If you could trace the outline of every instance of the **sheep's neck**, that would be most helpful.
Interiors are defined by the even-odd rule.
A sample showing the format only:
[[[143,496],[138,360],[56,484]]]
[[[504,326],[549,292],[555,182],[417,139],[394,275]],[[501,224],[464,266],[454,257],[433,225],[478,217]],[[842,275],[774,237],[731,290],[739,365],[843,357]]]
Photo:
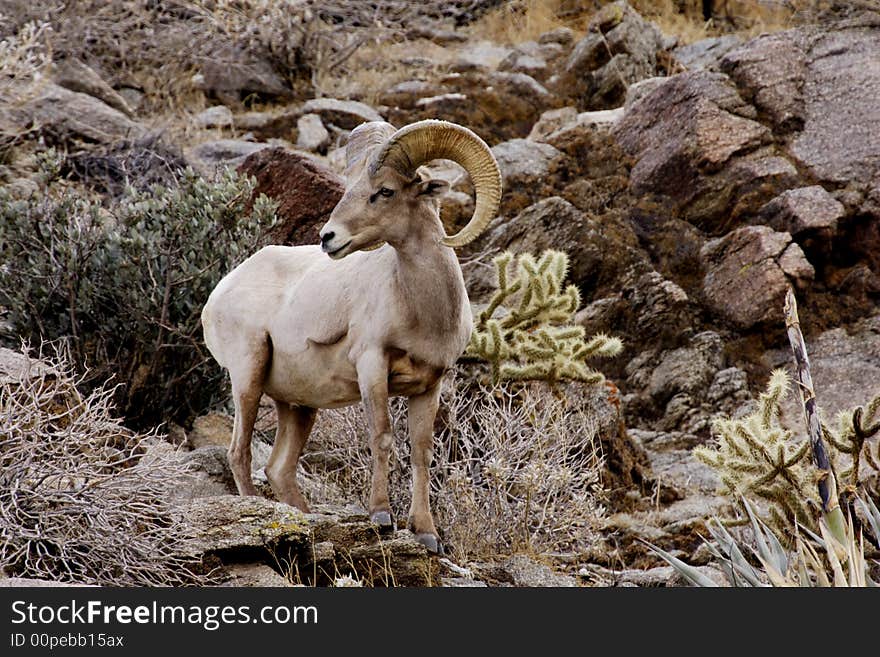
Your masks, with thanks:
[[[425,229],[421,234],[413,235],[406,241],[392,245],[397,255],[396,281],[403,293],[401,297],[415,320],[426,327],[433,327],[440,333],[455,332],[459,327],[463,299],[466,295],[462,273],[455,252],[441,243],[444,232],[438,216],[432,221],[423,223]]]

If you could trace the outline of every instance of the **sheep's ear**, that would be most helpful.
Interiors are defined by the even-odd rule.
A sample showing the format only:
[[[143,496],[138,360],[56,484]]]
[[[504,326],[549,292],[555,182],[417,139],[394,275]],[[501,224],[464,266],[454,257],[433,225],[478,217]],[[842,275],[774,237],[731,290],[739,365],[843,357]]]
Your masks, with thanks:
[[[418,196],[427,196],[437,198],[443,195],[449,191],[449,183],[446,181],[438,179],[428,179],[415,182],[416,192]]]

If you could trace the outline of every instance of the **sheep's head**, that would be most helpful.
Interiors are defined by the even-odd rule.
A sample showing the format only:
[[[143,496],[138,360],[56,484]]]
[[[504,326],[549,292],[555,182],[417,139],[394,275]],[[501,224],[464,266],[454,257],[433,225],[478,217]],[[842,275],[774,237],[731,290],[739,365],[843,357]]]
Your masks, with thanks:
[[[485,142],[467,128],[445,121],[427,120],[415,123],[398,130],[385,122],[370,122],[357,127],[352,133],[346,148],[348,187],[321,232],[321,243],[325,252],[337,259],[356,251],[373,248],[386,241],[393,243],[406,239],[413,229],[411,222],[424,220],[424,212],[438,213],[438,200],[448,189],[447,182],[425,178],[418,167],[434,159],[450,159],[462,165],[471,177],[476,192],[475,213],[468,223],[458,234],[442,237],[442,244],[451,247],[463,246],[477,237],[495,216],[501,197],[501,176],[495,159]]]

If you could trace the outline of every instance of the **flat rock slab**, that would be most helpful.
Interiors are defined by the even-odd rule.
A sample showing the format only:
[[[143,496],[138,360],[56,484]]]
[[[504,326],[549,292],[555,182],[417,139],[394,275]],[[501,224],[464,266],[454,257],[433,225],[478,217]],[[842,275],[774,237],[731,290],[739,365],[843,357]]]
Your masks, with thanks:
[[[39,94],[20,107],[15,108],[10,114],[14,123],[24,128],[34,125],[39,126],[43,132],[50,135],[52,140],[65,142],[74,139],[90,142],[107,144],[127,139],[134,140],[144,135],[146,131],[144,126],[132,120],[125,114],[91,95],[70,90],[48,81],[41,89]]]
[[[23,353],[2,347],[0,347],[0,384],[12,384],[39,377],[52,372],[52,368],[48,365]]]
[[[191,550],[195,553],[223,553],[246,552],[255,548],[277,548],[283,545],[298,548],[304,548],[311,543],[311,531],[304,514],[293,507],[263,498],[232,495],[199,498],[182,507],[182,518],[188,527],[188,534],[192,537]]]

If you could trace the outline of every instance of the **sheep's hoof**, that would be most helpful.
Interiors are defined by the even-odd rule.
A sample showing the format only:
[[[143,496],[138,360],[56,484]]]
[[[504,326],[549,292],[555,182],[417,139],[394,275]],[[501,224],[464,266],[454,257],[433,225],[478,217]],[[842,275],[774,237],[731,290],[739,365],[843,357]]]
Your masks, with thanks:
[[[392,532],[394,528],[394,523],[391,515],[389,511],[383,511],[376,511],[370,514],[370,519],[372,523],[378,525],[380,533]]]
[[[416,535],[416,540],[427,548],[428,552],[434,554],[443,556],[444,552],[443,546],[438,537],[431,533],[420,533]]]

